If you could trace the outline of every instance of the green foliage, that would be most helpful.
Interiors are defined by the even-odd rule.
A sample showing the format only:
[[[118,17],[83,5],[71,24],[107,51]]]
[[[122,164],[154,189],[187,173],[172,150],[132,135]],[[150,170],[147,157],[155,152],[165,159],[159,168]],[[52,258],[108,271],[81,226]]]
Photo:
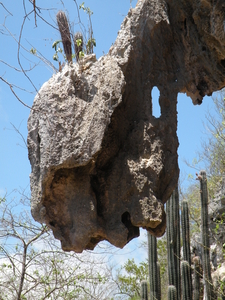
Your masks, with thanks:
[[[167,267],[168,263],[166,258],[165,260],[167,253],[167,242],[165,236],[157,240],[157,248],[158,260],[160,267],[161,278],[164,274],[167,275]]]
[[[37,50],[32,47],[30,50],[30,53],[34,55],[35,55],[37,51],[35,51]]]
[[[81,9],[89,15],[87,16],[91,16],[93,14],[93,10],[92,12],[89,7],[85,7],[84,4],[86,2],[81,2],[83,3],[79,5],[79,9]]]
[[[53,56],[53,60],[58,61],[59,61],[59,58],[58,53],[63,53],[63,49],[60,47],[60,43],[62,42],[61,40],[57,40],[53,42],[52,47],[53,48],[55,49],[55,52]]]
[[[78,39],[77,38],[76,43],[79,48],[81,46],[83,42],[82,39]]]
[[[96,47],[96,40],[94,38],[90,38],[89,40],[88,38],[88,41],[86,45],[86,52],[87,54],[92,53],[93,46]]]
[[[148,263],[146,262],[140,262],[139,266],[135,263],[134,259],[128,259],[128,260],[124,265],[118,272],[116,280],[120,291],[120,294],[127,295],[133,300],[139,300],[141,296],[141,283],[143,280],[147,280],[148,276]]]
[[[0,196],[0,205],[6,201],[5,197],[1,198]]]
[[[208,178],[208,185],[209,197],[212,198],[217,190],[221,184],[223,174],[225,174],[225,153],[224,149],[225,145],[225,102],[224,98],[225,90],[217,93],[213,100],[215,109],[210,111],[206,116],[207,120],[207,137],[206,141],[202,145],[202,150],[199,154],[198,160],[204,163],[206,167]]]

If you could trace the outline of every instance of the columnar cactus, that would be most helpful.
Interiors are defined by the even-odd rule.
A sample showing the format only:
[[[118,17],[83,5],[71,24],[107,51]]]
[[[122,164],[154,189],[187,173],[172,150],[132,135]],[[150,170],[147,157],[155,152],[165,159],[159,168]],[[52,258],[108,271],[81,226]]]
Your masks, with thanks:
[[[158,261],[157,264],[157,279],[158,289],[157,287],[158,293],[158,300],[161,300],[161,280],[160,269],[160,265]]]
[[[56,16],[57,21],[63,45],[63,46],[67,61],[70,62],[72,61],[72,52],[71,39],[69,27],[68,21],[66,15],[63,11],[59,11]]]
[[[190,270],[190,266],[188,261],[184,261],[184,259],[181,263],[181,273],[182,291],[182,300],[191,300],[192,298],[191,281]]]
[[[177,292],[177,299],[181,299],[181,281],[180,262],[181,259],[180,254],[180,247],[181,249],[180,240],[180,218],[179,201],[179,197],[178,186],[177,186],[174,193],[175,201],[175,218],[176,236],[176,258],[175,256],[176,262],[177,280],[176,288]]]
[[[182,231],[183,249],[183,258],[186,262],[187,260],[190,266],[191,265],[191,261],[190,242],[190,235],[189,216],[189,211],[188,204],[186,200],[183,200],[181,204],[181,213]]]
[[[176,283],[176,279],[175,262],[174,247],[173,249],[174,241],[174,236],[173,217],[173,209],[171,209],[172,199],[172,195],[171,198],[167,201],[166,205],[167,223],[167,232],[166,230],[167,238],[167,248],[168,268],[168,277],[169,285],[175,285]]]
[[[210,252],[209,254],[210,248],[209,238],[208,217],[208,197],[206,171],[201,171],[198,178],[200,179],[200,183],[201,205],[201,211],[202,231],[201,229],[202,235],[202,245],[203,267],[203,274],[205,283],[205,287],[206,295],[207,300],[211,300],[214,299],[214,295],[212,281],[211,275],[210,260]]]
[[[176,189],[173,193],[171,197],[167,202],[166,206],[167,220],[167,247],[168,253],[167,251],[168,259],[168,269],[169,285],[173,285],[176,287],[178,300],[179,298],[180,300],[180,226],[179,209],[179,205],[178,190]]]
[[[148,300],[148,294],[147,281],[143,280],[141,283],[141,300]]]
[[[190,241],[190,235],[189,216],[189,211],[188,204],[186,200],[183,200],[181,204],[181,215],[182,231],[183,249],[183,259],[189,263],[190,272],[189,273],[190,278],[189,278],[191,294],[189,295],[192,295],[192,289],[191,270],[191,260]]]
[[[155,300],[155,299],[159,300],[161,299],[160,296],[161,293],[159,291],[160,286],[158,280],[159,275],[158,272],[159,272],[157,264],[157,242],[156,237],[152,236],[148,231],[148,252],[149,266],[149,270],[150,290],[150,300]]]
[[[177,291],[175,286],[171,285],[169,285],[168,288],[168,300],[177,300]]]
[[[193,288],[193,300],[198,300],[202,299],[202,295],[200,281],[201,276],[200,263],[200,259],[197,255],[193,260],[194,264],[194,271],[193,276],[194,274],[194,278],[193,283],[194,281]]]

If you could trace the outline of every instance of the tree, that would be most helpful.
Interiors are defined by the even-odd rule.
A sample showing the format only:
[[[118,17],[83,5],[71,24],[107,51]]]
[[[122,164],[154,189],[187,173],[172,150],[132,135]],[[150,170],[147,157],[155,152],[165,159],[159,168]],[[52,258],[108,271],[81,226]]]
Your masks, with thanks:
[[[199,162],[203,161],[205,163],[208,176],[208,184],[210,196],[213,197],[218,188],[221,184],[225,171],[225,154],[224,150],[225,146],[225,90],[217,92],[215,97],[213,97],[214,107],[215,105],[215,111],[208,113],[206,117],[208,122],[206,125],[207,132],[207,136],[206,141],[202,143],[202,150],[199,154]]]
[[[55,240],[50,231],[45,225],[41,225],[33,220],[30,213],[29,204],[29,199],[22,194],[20,199],[16,198],[10,201],[6,197],[1,198],[0,205],[0,300],[13,299],[23,300],[28,299],[64,299],[68,300],[77,298],[82,299],[107,299],[112,292],[113,284],[110,280],[110,274],[107,268],[105,257],[102,255],[95,256],[88,252],[79,255],[74,253],[68,253],[61,250],[59,243]]]
[[[119,292],[116,294],[121,295],[122,299],[126,299],[139,300],[141,296],[141,282],[148,279],[148,263],[146,262],[140,262],[139,266],[135,263],[134,259],[128,259],[125,263],[117,273],[116,277],[115,282],[117,285]]]

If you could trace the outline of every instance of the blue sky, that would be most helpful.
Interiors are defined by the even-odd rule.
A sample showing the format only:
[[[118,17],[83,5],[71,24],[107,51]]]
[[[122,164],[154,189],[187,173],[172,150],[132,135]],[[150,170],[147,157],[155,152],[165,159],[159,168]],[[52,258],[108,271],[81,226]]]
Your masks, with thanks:
[[[0,196],[4,195],[6,191],[9,193],[15,189],[27,189],[29,192],[29,183],[30,165],[28,159],[27,150],[21,138],[12,127],[11,123],[20,130],[21,134],[26,138],[27,134],[27,121],[29,114],[29,109],[23,106],[14,96],[10,90],[9,86],[0,81],[0,138],[1,142],[0,153]],[[3,63],[3,61],[17,68],[20,68],[18,61],[18,45],[15,39],[19,39],[20,31],[24,18],[24,9],[21,1],[9,1],[3,0],[2,2],[5,6],[14,16],[9,15],[0,5],[0,36],[1,40],[0,55],[0,76],[9,82],[21,87],[28,91],[22,91],[16,88],[15,89],[22,101],[31,106],[35,95],[34,88],[26,77],[20,72],[16,71]],[[213,103],[211,97],[205,97],[201,106],[194,106],[190,98],[183,94],[179,94],[178,101],[178,136],[180,145],[178,150],[181,175],[181,180],[186,180],[189,173],[194,176],[195,170],[188,168],[184,161],[185,159],[191,162],[196,156],[196,151],[201,151],[201,142],[204,136],[205,129],[203,123],[207,123],[205,117],[208,110],[213,111]],[[39,64],[28,74],[38,90],[43,83],[49,79],[53,73],[52,69],[43,62],[39,62],[32,54],[29,54],[29,50],[33,47],[42,53],[42,55],[57,66],[53,61],[52,57],[54,53],[52,46],[53,41],[60,39],[59,34],[56,29],[48,25],[37,17],[37,29],[35,26],[34,16],[32,13],[26,21],[22,35],[21,43],[28,51],[22,50],[21,52],[20,59],[24,69],[28,69],[33,66],[35,62]],[[124,0],[85,0],[85,6],[89,6],[94,13],[92,17],[93,28],[97,46],[94,51],[98,57],[108,52],[109,48],[115,40],[121,24],[131,5],[135,5],[136,1]],[[57,26],[55,16],[59,8],[63,8],[61,1],[47,0],[49,1],[38,1],[44,3],[45,7],[50,7],[55,9],[43,11],[42,16],[48,20],[53,26]],[[72,27],[75,32],[80,30],[77,17],[77,13],[75,4],[73,0],[65,0],[66,8],[73,26]],[[87,16],[81,12],[81,17],[84,23],[87,24]],[[155,106],[157,107],[157,91],[153,93]],[[33,7],[26,1],[27,5],[26,9],[28,13]],[[185,187],[189,183],[185,181]],[[82,0],[77,3],[81,4]]]

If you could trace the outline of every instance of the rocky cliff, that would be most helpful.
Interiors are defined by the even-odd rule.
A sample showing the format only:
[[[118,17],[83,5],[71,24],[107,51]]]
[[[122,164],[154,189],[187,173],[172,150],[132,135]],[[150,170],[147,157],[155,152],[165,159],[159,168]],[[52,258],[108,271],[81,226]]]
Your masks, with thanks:
[[[32,166],[31,181],[31,199],[32,213],[35,220],[45,223],[52,229],[55,237],[61,241],[63,249],[80,252],[86,249],[93,249],[99,241],[106,240],[118,247],[122,247],[133,238],[139,236],[139,227],[145,228],[157,237],[164,233],[166,223],[163,205],[171,194],[177,183],[179,172],[177,157],[178,140],[176,135],[177,125],[177,93],[183,92],[190,96],[194,104],[201,104],[203,97],[225,86],[225,6],[224,1],[166,0],[139,0],[136,7],[130,10],[123,22],[117,38],[108,54],[96,60],[94,55],[87,56],[78,64],[70,64],[44,84],[35,98],[28,122],[28,142],[29,158]],[[155,118],[152,114],[151,92],[154,86],[158,87],[160,94],[161,117]]]

